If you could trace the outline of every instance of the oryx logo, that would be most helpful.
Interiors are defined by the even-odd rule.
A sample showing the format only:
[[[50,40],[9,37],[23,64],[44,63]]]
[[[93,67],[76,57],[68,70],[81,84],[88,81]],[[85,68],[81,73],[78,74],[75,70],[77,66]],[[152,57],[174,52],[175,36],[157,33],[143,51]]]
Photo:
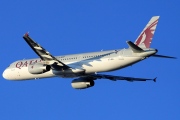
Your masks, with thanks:
[[[135,43],[137,45],[141,47],[149,48],[154,34],[155,32],[156,27],[158,22],[158,18],[160,17],[156,17],[152,18],[141,33],[138,37]]]

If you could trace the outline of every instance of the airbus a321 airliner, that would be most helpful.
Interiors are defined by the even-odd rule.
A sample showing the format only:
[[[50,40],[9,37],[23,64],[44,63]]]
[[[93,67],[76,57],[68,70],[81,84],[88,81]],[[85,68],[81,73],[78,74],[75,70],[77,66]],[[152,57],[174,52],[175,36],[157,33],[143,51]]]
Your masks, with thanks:
[[[151,80],[155,82],[156,78],[152,79],[140,78],[128,77],[100,74],[98,73],[103,72],[112,71],[124,68],[150,57],[150,56],[168,58],[175,58],[169,56],[157,55],[157,49],[149,48],[158,22],[159,16],[153,16],[138,37],[135,42],[127,41],[129,48],[125,49],[112,50],[96,52],[76,54],[59,56],[54,56],[33,40],[31,38],[27,32],[23,37],[27,43],[32,49],[40,58],[31,59],[25,60],[19,60],[12,63],[3,73],[3,77],[8,80],[18,80],[16,81],[35,79],[54,77],[72,78],[74,79],[71,84],[73,88],[78,89],[83,89],[88,88],[94,86],[94,80],[101,79],[108,79],[114,81],[118,80],[137,81],[144,81]]]

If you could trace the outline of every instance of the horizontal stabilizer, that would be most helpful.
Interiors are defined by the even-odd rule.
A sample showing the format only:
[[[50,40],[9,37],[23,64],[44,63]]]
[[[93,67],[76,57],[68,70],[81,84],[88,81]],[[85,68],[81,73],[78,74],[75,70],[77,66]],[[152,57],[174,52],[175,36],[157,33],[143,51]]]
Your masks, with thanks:
[[[125,80],[130,82],[137,81],[148,81],[148,80],[156,82],[156,80],[157,78],[152,79],[148,78],[137,78],[131,77],[117,76],[110,75],[100,74],[92,74],[94,75],[89,75],[89,77],[95,79],[95,80],[98,79],[108,79],[114,81],[121,80]]]
[[[158,57],[163,58],[167,58],[178,59],[175,57],[168,56],[160,55],[154,54],[156,55],[152,55],[152,57]]]
[[[144,50],[139,47],[132,42],[131,41],[127,41],[128,46],[131,48],[134,53],[140,53],[144,51]]]

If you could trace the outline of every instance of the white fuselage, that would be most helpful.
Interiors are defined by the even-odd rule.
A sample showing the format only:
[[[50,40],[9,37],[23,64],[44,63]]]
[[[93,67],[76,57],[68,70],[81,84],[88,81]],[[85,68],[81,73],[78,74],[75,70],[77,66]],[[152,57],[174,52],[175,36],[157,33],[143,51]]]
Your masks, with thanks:
[[[12,80],[22,80],[35,79],[53,77],[58,77],[56,76],[62,77],[66,77],[70,78],[88,75],[89,74],[93,74],[98,72],[102,72],[111,71],[123,68],[133,64],[140,61],[153,54],[157,51],[153,50],[152,50],[142,53],[133,53],[131,49],[122,49],[120,50],[113,50],[97,52],[89,53],[77,54],[60,56],[56,56],[57,59],[61,61],[65,64],[73,68],[74,68],[74,73],[66,74],[68,73],[63,73],[63,71],[55,71],[52,69],[49,71],[42,74],[31,74],[28,70],[28,66],[35,63],[40,62],[44,62],[40,60],[42,59],[35,59],[21,60],[14,62],[3,72],[3,76],[5,79]],[[84,74],[78,74],[77,75],[76,70],[84,70]]]

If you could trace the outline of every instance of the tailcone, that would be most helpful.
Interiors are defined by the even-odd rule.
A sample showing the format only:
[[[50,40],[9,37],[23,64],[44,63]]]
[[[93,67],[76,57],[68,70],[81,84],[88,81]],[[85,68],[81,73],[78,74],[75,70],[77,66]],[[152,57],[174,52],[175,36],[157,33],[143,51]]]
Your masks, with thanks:
[[[142,49],[144,50],[143,55],[143,56],[148,57],[149,57],[156,54],[158,51],[157,49],[149,48],[147,49]]]

